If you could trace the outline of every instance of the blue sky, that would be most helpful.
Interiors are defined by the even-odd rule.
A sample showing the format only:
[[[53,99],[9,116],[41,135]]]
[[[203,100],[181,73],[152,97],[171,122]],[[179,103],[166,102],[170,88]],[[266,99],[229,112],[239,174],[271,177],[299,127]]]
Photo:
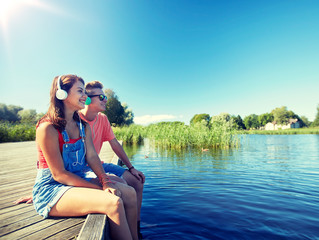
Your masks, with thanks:
[[[212,116],[225,112],[243,117],[253,113],[257,115],[268,112],[277,107],[286,106],[300,116],[306,116],[310,120],[314,119],[319,101],[319,2],[306,0],[272,1],[227,1],[147,0],[143,1],[99,0],[92,1],[76,0],[9,0],[11,5],[7,8],[2,7],[8,0],[0,0],[0,12],[0,103],[18,105],[26,109],[34,109],[38,112],[47,112],[50,86],[54,76],[69,73],[80,75],[85,81],[100,80],[106,88],[114,89],[121,102],[126,102],[135,115],[135,122],[142,123],[164,120],[189,122],[194,114],[207,113]]]

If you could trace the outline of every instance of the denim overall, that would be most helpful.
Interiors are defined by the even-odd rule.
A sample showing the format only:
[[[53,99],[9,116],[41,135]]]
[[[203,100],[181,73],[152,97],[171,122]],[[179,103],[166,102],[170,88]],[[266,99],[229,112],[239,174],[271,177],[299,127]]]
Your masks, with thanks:
[[[33,188],[33,198],[34,206],[36,210],[39,214],[45,218],[47,218],[50,211],[53,206],[57,203],[64,193],[72,187],[60,183],[54,180],[49,167],[44,169],[38,169],[35,184]],[[77,175],[82,178],[85,178],[84,169],[87,164],[86,162],[85,155],[86,154],[85,147],[84,139],[85,135],[85,131],[82,127],[80,123],[77,123],[79,127],[80,131],[80,139],[74,143],[68,143],[70,140],[68,134],[64,129],[62,132],[64,142],[63,146],[62,155],[65,169]]]

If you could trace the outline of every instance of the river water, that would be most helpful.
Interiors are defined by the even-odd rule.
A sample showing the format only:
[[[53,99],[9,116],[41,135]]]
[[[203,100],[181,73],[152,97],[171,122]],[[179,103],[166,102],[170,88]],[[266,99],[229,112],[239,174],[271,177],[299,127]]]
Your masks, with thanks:
[[[137,169],[143,171],[147,179],[145,184],[142,211],[142,232],[145,238],[150,240],[177,239],[310,239],[319,239],[319,135],[244,135],[241,140],[241,147],[233,150],[200,151],[196,150],[178,151],[164,151],[154,148],[146,141],[141,147],[126,147],[126,151],[131,155],[131,159]]]

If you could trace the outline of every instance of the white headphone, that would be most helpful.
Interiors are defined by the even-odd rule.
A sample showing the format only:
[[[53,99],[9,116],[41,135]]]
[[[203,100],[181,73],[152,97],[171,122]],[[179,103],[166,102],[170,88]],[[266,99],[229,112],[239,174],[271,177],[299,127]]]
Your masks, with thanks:
[[[60,100],[65,100],[67,98],[68,94],[65,90],[61,89],[60,82],[61,76],[59,76],[57,82],[57,87],[58,89],[56,93],[56,98]]]

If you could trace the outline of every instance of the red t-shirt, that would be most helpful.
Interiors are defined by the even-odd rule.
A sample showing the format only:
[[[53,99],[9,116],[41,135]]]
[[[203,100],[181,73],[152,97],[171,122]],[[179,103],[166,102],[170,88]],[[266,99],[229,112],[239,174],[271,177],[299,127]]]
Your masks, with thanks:
[[[39,145],[37,143],[38,159],[37,164],[37,168],[40,169],[48,168],[48,166],[42,151]],[[59,144],[60,152],[62,153],[64,141],[63,138],[62,133],[57,130],[59,135],[58,141],[59,139]],[[70,139],[68,143],[74,143],[78,141],[81,137],[80,137],[76,139]]]

